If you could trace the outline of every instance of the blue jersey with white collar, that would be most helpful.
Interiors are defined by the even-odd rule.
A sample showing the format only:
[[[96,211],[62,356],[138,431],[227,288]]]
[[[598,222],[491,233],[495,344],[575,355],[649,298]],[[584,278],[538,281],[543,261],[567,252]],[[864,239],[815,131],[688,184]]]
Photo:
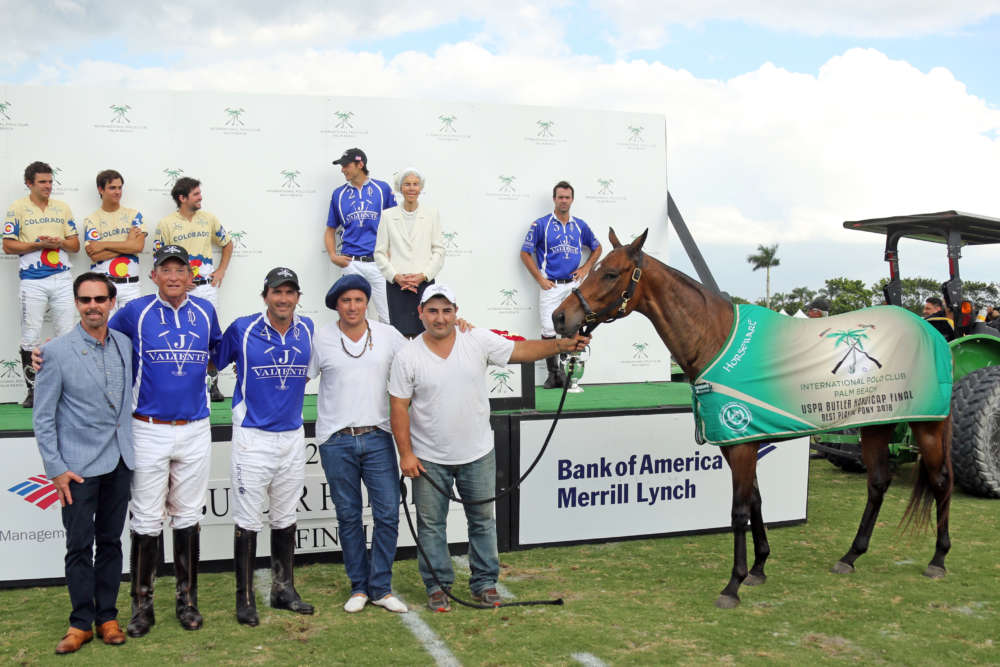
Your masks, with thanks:
[[[206,380],[208,361],[222,337],[215,309],[207,300],[188,295],[177,310],[154,294],[141,297],[128,303],[111,318],[109,326],[129,336],[133,345],[133,409],[136,414],[164,420],[197,420],[210,416],[208,387]]]
[[[232,401],[232,420],[234,425],[276,432],[295,430],[302,426],[303,401],[314,331],[313,321],[306,317],[295,316],[292,325],[285,334],[281,334],[272,327],[265,313],[239,317],[226,329],[214,360],[219,370],[234,362],[237,380]]]
[[[581,264],[582,248],[585,244],[592,252],[600,245],[587,223],[573,216],[565,223],[560,222],[553,213],[538,219],[532,223],[523,243],[521,250],[534,255],[537,265],[545,276],[551,280],[561,280],[570,279],[573,273]]]
[[[341,255],[361,256],[372,255],[374,248],[382,210],[394,207],[397,203],[390,187],[386,182],[370,179],[359,188],[347,182],[333,191],[328,215],[327,226],[333,228],[342,227],[342,236]]]

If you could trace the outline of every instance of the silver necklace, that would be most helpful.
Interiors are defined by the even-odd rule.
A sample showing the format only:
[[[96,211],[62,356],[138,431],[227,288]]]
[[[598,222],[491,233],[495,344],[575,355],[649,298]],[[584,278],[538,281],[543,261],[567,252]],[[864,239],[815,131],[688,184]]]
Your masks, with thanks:
[[[341,343],[343,351],[349,356],[353,358],[360,358],[368,350],[373,348],[372,335],[370,325],[366,322],[366,339],[359,354],[352,354],[346,346],[344,339],[343,331],[341,328]]]

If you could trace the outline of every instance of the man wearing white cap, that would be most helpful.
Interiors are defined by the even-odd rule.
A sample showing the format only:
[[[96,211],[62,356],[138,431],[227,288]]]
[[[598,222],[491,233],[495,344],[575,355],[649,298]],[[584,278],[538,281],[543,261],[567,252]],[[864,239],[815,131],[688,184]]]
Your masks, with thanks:
[[[397,353],[391,369],[389,385],[392,433],[395,438],[403,474],[412,478],[420,543],[430,562],[421,557],[418,564],[428,595],[428,607],[435,611],[450,611],[447,593],[455,579],[447,549],[446,525],[449,500],[425,479],[431,476],[440,488],[450,489],[456,484],[461,498],[471,501],[495,496],[496,472],[485,375],[487,365],[530,362],[556,354],[582,350],[591,339],[579,334],[572,338],[512,341],[480,328],[464,332],[455,329],[458,307],[453,291],[441,283],[426,287],[418,310],[426,331]],[[468,526],[471,595],[485,604],[500,604],[496,587],[499,571],[493,504],[488,504],[464,505]]]

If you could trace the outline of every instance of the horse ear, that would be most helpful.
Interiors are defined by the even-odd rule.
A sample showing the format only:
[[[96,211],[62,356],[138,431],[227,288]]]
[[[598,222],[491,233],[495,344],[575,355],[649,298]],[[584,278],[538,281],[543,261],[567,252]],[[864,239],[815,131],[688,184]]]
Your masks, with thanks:
[[[641,251],[648,234],[648,228],[628,246],[628,254],[634,257]]]
[[[614,230],[609,227],[609,239],[612,245],[613,249],[622,246]]]

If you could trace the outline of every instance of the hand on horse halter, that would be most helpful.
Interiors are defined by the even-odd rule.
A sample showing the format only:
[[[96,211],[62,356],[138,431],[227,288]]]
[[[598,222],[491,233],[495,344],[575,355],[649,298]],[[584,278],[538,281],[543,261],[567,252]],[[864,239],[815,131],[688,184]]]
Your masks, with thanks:
[[[582,352],[591,341],[591,337],[577,333],[572,337],[560,338],[556,339],[558,352],[562,353]]]

